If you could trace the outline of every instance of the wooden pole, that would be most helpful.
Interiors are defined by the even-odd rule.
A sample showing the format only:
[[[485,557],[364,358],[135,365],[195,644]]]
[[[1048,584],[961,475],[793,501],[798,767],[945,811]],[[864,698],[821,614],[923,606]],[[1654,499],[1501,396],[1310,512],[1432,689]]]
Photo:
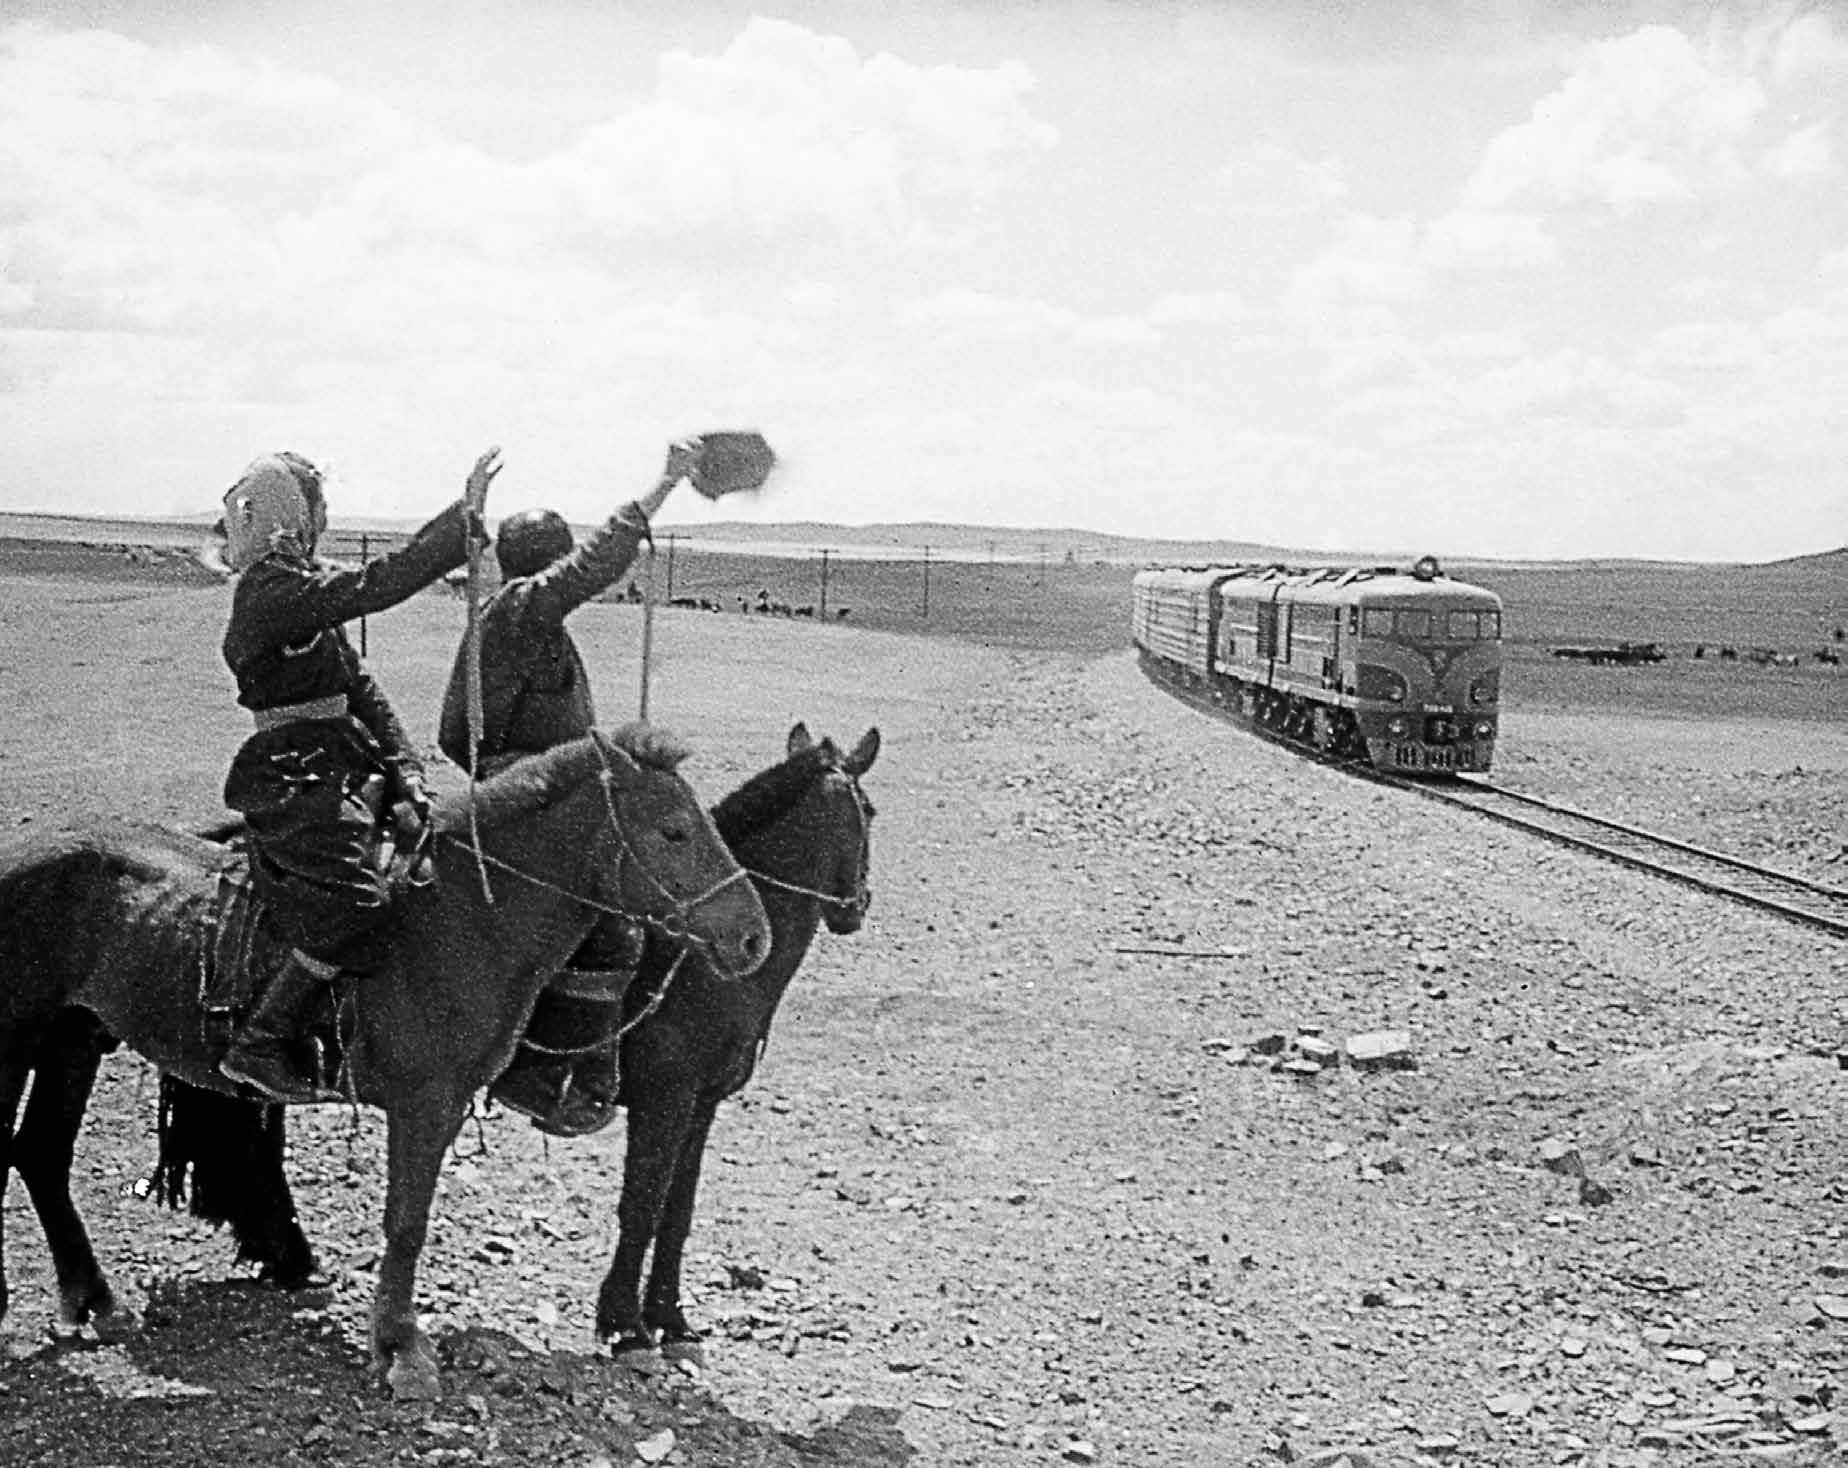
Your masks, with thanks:
[[[640,679],[639,719],[645,720],[649,717],[650,684],[655,599],[655,549],[652,539],[648,541],[644,575],[643,620]]]
[[[359,624],[360,654],[362,658],[368,655],[368,636],[366,615],[362,613]],[[369,536],[363,530],[360,535],[362,568],[369,563]]]
[[[922,588],[922,619],[928,621],[929,612],[930,572],[930,557],[931,547],[927,544],[923,549]]]
[[[827,600],[830,550],[824,548],[820,552],[821,562],[819,608],[818,620],[825,620],[827,612]]]

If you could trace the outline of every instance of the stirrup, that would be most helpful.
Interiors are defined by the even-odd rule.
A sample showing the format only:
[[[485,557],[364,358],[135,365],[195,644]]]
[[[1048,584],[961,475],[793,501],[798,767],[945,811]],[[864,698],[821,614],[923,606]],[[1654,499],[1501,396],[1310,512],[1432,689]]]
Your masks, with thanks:
[[[245,1064],[244,1061],[271,1059],[260,1052],[254,1057],[242,1056],[233,1048],[219,1063],[220,1073],[234,1082],[258,1093],[267,1101],[279,1104],[321,1104],[345,1099],[339,1091],[328,1089],[316,1076],[301,1073],[282,1055],[274,1057],[275,1070],[259,1064]]]

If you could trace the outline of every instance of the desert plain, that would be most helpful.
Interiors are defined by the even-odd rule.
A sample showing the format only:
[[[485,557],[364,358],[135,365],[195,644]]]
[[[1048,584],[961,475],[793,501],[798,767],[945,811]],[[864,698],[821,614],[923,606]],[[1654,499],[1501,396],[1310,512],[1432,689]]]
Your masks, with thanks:
[[[564,1144],[490,1109],[467,1127],[445,1171],[419,1289],[447,1365],[442,1402],[398,1405],[377,1389],[364,1347],[383,1196],[382,1122],[338,1105],[292,1113],[290,1176],[329,1285],[295,1296],[255,1286],[224,1235],[135,1195],[152,1162],[157,1077],[129,1053],[107,1060],[76,1157],[78,1197],[107,1270],[148,1321],[127,1344],[46,1339],[55,1291],[37,1222],[20,1187],[3,1202],[11,1310],[0,1330],[0,1463],[67,1468],[164,1464],[971,1464],[1668,1465],[1837,1462],[1848,1440],[1848,948],[1838,939],[1532,840],[1322,767],[1173,701],[1140,676],[1128,646],[1126,566],[943,564],[879,563],[834,564],[829,618],[741,612],[760,592],[811,603],[816,566],[797,559],[683,556],[675,589],[723,608],[657,612],[650,711],[698,747],[686,774],[711,801],[778,756],[794,721],[847,742],[877,724],[872,914],[859,935],[818,938],[751,1087],[720,1113],[691,1247],[689,1312],[709,1333],[703,1370],[600,1352],[590,1320],[613,1240],[623,1129]],[[1763,567],[1484,567],[1468,575],[1505,595],[1512,639],[1498,780],[1837,886],[1848,886],[1848,687],[1826,652],[1848,617],[1848,555]],[[0,547],[0,826],[35,828],[94,813],[203,826],[245,725],[217,650],[229,592],[185,553],[16,540]],[[436,590],[368,622],[368,660],[416,737],[429,742],[464,608]],[[575,618],[606,723],[636,712],[642,609],[610,601]],[[1284,1073],[1264,1051],[1388,1030],[1410,1035],[1407,1068]],[[1664,664],[1594,669],[1548,656],[1558,642],[1658,640]],[[1791,667],[1716,658],[1719,645],[1798,653]]]

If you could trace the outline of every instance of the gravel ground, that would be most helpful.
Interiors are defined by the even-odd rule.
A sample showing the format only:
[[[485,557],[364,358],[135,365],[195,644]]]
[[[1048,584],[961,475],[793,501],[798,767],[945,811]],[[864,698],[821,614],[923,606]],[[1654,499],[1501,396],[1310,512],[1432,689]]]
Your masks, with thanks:
[[[125,1348],[40,1343],[52,1293],[36,1223],[17,1189],[5,1203],[14,1303],[0,1375],[0,1462],[41,1464],[292,1463],[1048,1464],[1052,1463],[1629,1465],[1836,1461],[1848,1436],[1848,1254],[1842,944],[1318,767],[1168,699],[1130,659],[1009,654],[834,628],[750,627],[760,695],[741,711],[706,674],[736,655],[733,620],[667,617],[662,701],[712,754],[691,773],[711,796],[775,755],[792,714],[844,739],[880,722],[874,910],[862,935],[818,940],[751,1090],[720,1114],[690,1255],[691,1314],[713,1332],[703,1373],[599,1358],[589,1321],[612,1236],[620,1135],[549,1146],[515,1117],[484,1118],[447,1169],[420,1288],[450,1361],[448,1397],[435,1407],[388,1404],[372,1388],[362,1353],[382,1192],[382,1125],[336,1107],[296,1114],[291,1174],[332,1288],[289,1299],[236,1282],[226,1239],[122,1194],[149,1162],[153,1083],[140,1061],[111,1060],[79,1152],[80,1201],[121,1284],[147,1288],[150,1329]],[[1509,783],[1836,880],[1848,792],[1848,732],[1815,725],[1754,730],[1516,711],[1502,767]],[[45,730],[80,707],[72,679],[0,737],[10,819],[86,802],[185,806],[213,768],[158,711],[147,735],[174,757],[160,778],[126,762],[93,785],[44,756]],[[427,598],[405,610],[387,682],[430,709],[453,639],[454,606]],[[1278,1067],[1383,1029],[1407,1032],[1409,1069]],[[590,636],[615,679],[634,629],[613,608]],[[132,650],[149,606],[91,607]],[[197,593],[168,593],[160,617],[211,620]],[[44,687],[9,651],[0,686]]]

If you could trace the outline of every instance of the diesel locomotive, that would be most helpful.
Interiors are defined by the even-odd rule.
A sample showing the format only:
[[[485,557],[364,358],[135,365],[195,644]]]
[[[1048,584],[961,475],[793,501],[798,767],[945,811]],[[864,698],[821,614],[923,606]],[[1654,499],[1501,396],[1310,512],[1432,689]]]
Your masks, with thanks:
[[[1379,769],[1403,774],[1481,772],[1490,769],[1497,734],[1502,654],[1502,602],[1492,591],[1448,579],[1432,557],[1423,557],[1407,572],[1394,568],[1312,569],[1249,565],[1144,570],[1133,581],[1132,631],[1145,671],[1330,754],[1366,760]]]

